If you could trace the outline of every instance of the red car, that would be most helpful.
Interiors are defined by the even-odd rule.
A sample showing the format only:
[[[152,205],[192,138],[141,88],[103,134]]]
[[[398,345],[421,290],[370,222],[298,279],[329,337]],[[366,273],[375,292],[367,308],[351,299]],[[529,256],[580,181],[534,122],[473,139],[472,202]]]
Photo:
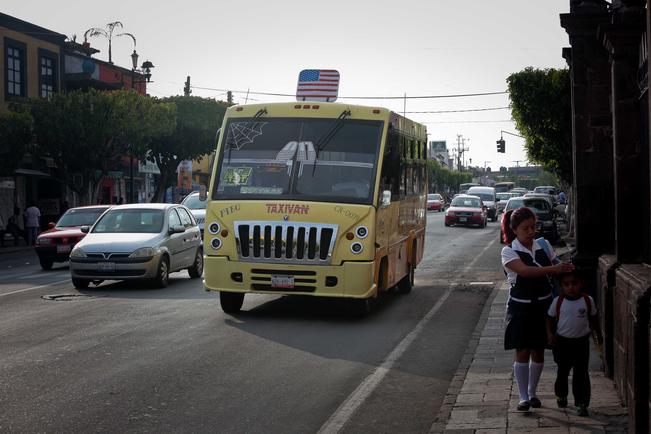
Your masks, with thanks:
[[[441,213],[444,209],[444,201],[441,195],[439,194],[428,194],[427,197],[427,210],[441,211]]]
[[[92,206],[72,208],[66,211],[60,218],[58,222],[49,224],[49,229],[43,232],[37,237],[35,250],[38,255],[41,267],[45,270],[50,270],[55,262],[63,262],[68,261],[70,252],[76,243],[83,238],[86,234],[81,232],[80,226],[92,226],[97,220],[110,206],[108,205],[98,205]]]
[[[486,207],[478,196],[468,195],[457,195],[452,201],[445,214],[444,226],[459,225],[477,225],[481,228],[486,227],[487,217]]]

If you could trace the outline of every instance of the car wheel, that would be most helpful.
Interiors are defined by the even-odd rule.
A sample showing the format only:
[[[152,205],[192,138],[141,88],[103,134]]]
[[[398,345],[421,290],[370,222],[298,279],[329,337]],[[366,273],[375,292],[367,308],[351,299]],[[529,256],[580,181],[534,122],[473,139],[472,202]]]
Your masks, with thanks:
[[[203,273],[204,264],[203,257],[203,252],[201,246],[197,250],[195,257],[195,260],[192,266],[188,270],[190,278],[200,278]]]
[[[243,304],[244,298],[244,293],[225,292],[221,291],[220,294],[220,303],[223,311],[231,314],[238,313],[241,309]]]
[[[73,276],[72,281],[73,286],[77,289],[87,289],[90,283],[90,280],[75,278]]]
[[[163,256],[159,262],[157,276],[153,279],[153,283],[155,287],[160,288],[164,288],[168,286],[169,280],[169,260],[167,256]]]
[[[444,221],[444,225],[447,227],[451,226],[450,225],[449,223],[445,222]]]
[[[40,266],[41,264],[42,269],[48,271],[52,269],[53,265],[53,261],[51,260],[43,259],[39,258]]]

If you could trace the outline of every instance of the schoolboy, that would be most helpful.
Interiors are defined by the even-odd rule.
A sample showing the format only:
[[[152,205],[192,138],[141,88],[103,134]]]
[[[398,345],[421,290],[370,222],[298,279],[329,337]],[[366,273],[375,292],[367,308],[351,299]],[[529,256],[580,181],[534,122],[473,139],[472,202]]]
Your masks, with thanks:
[[[583,280],[575,269],[574,271],[559,275],[561,294],[553,300],[548,310],[547,328],[548,340],[553,349],[554,360],[557,365],[557,377],[554,385],[558,408],[563,408],[567,407],[568,385],[569,370],[573,370],[572,389],[578,416],[587,416],[591,389],[588,369],[590,348],[590,334],[594,331],[597,342],[601,345],[602,339],[595,303],[591,296],[583,293]],[[556,324],[556,332],[552,331]]]

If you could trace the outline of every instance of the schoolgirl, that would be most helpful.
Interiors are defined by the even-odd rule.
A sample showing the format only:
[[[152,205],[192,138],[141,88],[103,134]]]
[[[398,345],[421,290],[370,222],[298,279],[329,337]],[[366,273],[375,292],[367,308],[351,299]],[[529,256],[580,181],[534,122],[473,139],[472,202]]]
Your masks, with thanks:
[[[508,282],[511,286],[507,308],[507,323],[504,345],[506,350],[515,349],[514,375],[518,386],[520,400],[517,408],[521,411],[528,411],[530,407],[538,408],[542,405],[535,392],[544,366],[544,350],[547,342],[546,319],[546,312],[552,300],[552,287],[547,275],[564,273],[573,270],[574,266],[568,263],[552,264],[556,257],[554,251],[546,240],[535,241],[536,215],[532,210],[526,207],[522,207],[505,214],[502,220],[502,231],[506,246],[502,249],[501,258]],[[547,243],[546,249],[540,244]]]

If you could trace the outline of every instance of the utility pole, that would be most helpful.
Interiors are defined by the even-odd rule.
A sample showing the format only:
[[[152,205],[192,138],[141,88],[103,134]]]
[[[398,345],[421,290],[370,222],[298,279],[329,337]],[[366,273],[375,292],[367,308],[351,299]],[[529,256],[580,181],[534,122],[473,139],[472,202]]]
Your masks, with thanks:
[[[227,91],[227,102],[229,105],[233,105],[233,100],[232,91],[228,90],[230,91]]]
[[[461,158],[462,154],[461,147],[462,137],[464,137],[460,134],[457,134],[457,169],[460,173],[461,171]]]
[[[191,80],[190,76],[187,76],[187,77],[184,88],[184,96],[188,97],[189,96],[190,96],[192,91],[190,82]]]

